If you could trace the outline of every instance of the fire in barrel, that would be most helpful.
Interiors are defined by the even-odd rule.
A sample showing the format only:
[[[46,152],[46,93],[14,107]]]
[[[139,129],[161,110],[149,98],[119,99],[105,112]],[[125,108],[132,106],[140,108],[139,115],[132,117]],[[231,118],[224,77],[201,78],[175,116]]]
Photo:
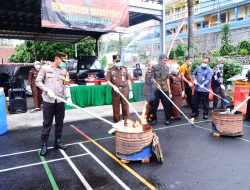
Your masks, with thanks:
[[[152,156],[152,149],[153,131],[151,126],[147,124],[145,125],[141,125],[137,122],[129,121],[127,126],[123,126],[118,129],[115,134],[116,155],[121,159],[127,160],[131,161],[142,160],[146,159]]]

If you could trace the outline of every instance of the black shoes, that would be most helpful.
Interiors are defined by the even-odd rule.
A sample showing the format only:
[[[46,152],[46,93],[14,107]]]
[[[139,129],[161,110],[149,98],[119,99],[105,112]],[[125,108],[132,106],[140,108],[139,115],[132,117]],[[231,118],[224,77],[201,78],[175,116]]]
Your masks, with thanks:
[[[170,125],[170,121],[168,120],[166,120],[165,123],[165,125]]]
[[[157,120],[152,120],[151,123],[151,125],[156,125],[157,124]]]
[[[60,139],[56,139],[54,145],[54,149],[60,149],[65,150],[68,148],[66,146],[62,144]]]
[[[190,116],[192,117],[196,117],[194,118],[198,117],[198,114],[196,113],[191,113]]]
[[[43,143],[42,143],[40,152],[40,156],[46,156],[47,152],[47,143],[45,142]]]

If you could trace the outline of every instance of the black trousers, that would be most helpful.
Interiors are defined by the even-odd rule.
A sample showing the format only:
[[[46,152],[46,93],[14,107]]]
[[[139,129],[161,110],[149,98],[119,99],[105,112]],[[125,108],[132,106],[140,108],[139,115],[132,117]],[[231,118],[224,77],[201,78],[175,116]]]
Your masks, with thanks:
[[[225,93],[223,89],[222,90],[220,86],[218,87],[212,87],[213,92],[218,95],[221,96],[221,107],[222,109],[226,109],[226,104],[222,99],[225,99],[226,99]],[[217,96],[213,96],[213,109],[217,109],[218,105],[218,98]]]
[[[152,112],[153,116],[152,120],[157,120],[157,112],[159,104],[159,100],[161,100],[162,103],[164,108],[165,118],[166,120],[170,120],[170,116],[171,104],[169,100],[158,90],[155,91],[155,96],[153,101],[152,102]],[[166,90],[165,92],[168,97],[169,95],[169,94]]]
[[[250,100],[248,100],[247,105],[246,118],[249,119],[250,119]],[[250,97],[250,94],[249,95]]]
[[[49,135],[52,125],[54,117],[55,117],[55,139],[60,139],[62,134],[63,122],[65,114],[65,107],[63,102],[57,103],[58,102],[53,103],[43,102],[43,125],[41,137],[42,142],[47,142],[49,137]]]
[[[193,113],[195,109],[194,104],[194,98],[192,94],[192,88],[188,87],[185,88],[185,93],[187,97],[187,102],[190,107],[192,111]]]
[[[204,92],[196,91],[195,89],[194,96],[194,104],[195,106],[194,113],[196,113],[198,116],[199,112],[199,108],[200,100],[202,97],[203,109],[203,115],[208,115],[209,111],[209,92]]]

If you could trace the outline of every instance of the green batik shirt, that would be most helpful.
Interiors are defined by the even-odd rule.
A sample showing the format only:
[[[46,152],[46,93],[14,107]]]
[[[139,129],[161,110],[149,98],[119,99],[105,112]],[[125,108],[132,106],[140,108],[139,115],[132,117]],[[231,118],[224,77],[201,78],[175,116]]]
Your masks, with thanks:
[[[161,87],[163,91],[169,91],[167,83],[167,79],[169,78],[169,67],[166,65],[163,66],[163,67],[159,64],[158,64],[152,67],[152,79],[153,77],[156,81]]]

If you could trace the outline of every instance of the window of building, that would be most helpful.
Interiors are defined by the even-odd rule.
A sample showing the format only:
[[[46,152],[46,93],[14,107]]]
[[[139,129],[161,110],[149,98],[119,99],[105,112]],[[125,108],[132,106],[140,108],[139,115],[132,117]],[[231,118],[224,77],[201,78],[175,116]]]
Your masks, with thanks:
[[[166,13],[166,16],[170,16],[170,11],[166,11],[165,15]]]
[[[209,21],[205,21],[204,23],[203,21],[203,26],[204,28],[208,28],[209,26]]]
[[[197,30],[201,28],[201,23],[196,23],[196,28]]]
[[[177,13],[180,13],[181,12],[181,8],[179,7],[175,9],[176,14]]]
[[[220,17],[221,23],[226,23],[226,17],[227,17],[226,13],[222,13],[221,15],[220,13]]]
[[[171,35],[173,33],[171,31],[167,29],[166,31],[166,35]]]

